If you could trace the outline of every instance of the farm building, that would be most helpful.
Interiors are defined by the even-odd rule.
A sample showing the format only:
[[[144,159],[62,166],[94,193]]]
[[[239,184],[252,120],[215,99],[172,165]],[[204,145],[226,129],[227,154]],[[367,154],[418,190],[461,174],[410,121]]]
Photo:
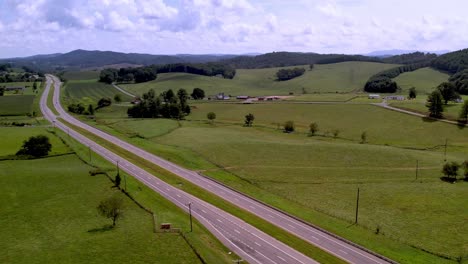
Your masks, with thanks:
[[[380,99],[380,95],[376,94],[369,94],[368,97],[368,99]]]
[[[385,99],[388,100],[393,100],[402,101],[406,99],[405,96],[397,95],[393,95],[391,96],[386,96]]]
[[[245,100],[249,98],[249,96],[241,95],[242,96],[237,96],[236,99],[243,100]]]

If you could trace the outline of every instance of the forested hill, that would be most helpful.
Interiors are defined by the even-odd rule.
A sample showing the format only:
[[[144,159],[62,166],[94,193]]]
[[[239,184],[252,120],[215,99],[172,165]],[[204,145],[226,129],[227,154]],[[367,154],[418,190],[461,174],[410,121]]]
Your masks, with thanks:
[[[468,49],[464,49],[462,50],[453,52],[442,55],[433,60],[431,66],[439,70],[448,72],[452,74],[468,69]]]
[[[221,62],[228,64],[233,67],[239,69],[269,68],[276,67],[294,66],[299,65],[321,64],[334,63],[348,61],[364,61],[381,62],[380,58],[361,56],[363,55],[353,55],[331,54],[304,53],[294,52],[273,52],[252,57],[244,56],[240,56],[233,58],[224,60]]]
[[[412,53],[398,55],[385,58],[382,59],[383,62],[393,64],[414,64],[425,63],[429,63],[436,58],[437,58],[437,55],[432,53],[414,52]]]
[[[196,63],[215,62],[224,59],[235,57],[237,55],[157,55],[133,53],[124,53],[108,51],[98,51],[77,50],[64,54],[42,55],[23,58],[1,59],[0,63],[9,63],[16,67],[20,67],[25,66],[46,71],[89,68],[120,64],[149,65],[159,65],[181,63]]]

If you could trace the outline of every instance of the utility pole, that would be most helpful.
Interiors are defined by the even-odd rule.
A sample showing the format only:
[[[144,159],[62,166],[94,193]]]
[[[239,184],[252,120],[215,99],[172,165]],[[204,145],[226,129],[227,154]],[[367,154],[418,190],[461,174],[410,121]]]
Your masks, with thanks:
[[[446,157],[447,153],[447,148],[448,140],[446,137],[445,144],[444,159],[444,161],[447,161],[447,155]]]
[[[91,150],[91,146],[90,145],[88,146],[89,152],[89,161],[91,162],[92,161]]]
[[[356,208],[355,223],[356,225],[358,222],[358,217],[359,207],[359,203],[360,191],[358,186],[357,193],[357,197]]]
[[[416,176],[415,178],[417,181],[418,177],[418,165],[419,161],[417,160],[416,160],[416,173],[415,177]]]
[[[194,231],[193,230],[192,219],[191,206],[192,202],[190,202],[187,204],[189,208],[190,227],[190,232]]]
[[[119,162],[117,159],[116,163],[117,169],[117,175],[119,175]]]
[[[235,260],[232,261],[237,264],[238,264],[244,261],[245,260],[239,259]]]

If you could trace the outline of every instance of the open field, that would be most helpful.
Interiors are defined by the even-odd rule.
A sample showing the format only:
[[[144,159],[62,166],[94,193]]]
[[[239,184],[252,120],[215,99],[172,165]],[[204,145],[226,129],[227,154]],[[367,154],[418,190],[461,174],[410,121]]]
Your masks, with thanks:
[[[439,181],[440,171],[444,158],[442,146],[449,137],[448,160],[462,161],[468,157],[468,132],[451,125],[435,122],[426,122],[418,118],[367,105],[339,104],[309,105],[285,104],[259,104],[249,105],[204,103],[194,105],[193,114],[179,124],[174,120],[129,120],[125,118],[125,107],[112,107],[105,113],[99,113],[97,122],[100,128],[123,137],[139,134],[145,138],[126,138],[131,142],[175,162],[203,172],[247,193],[382,253],[406,263],[443,262],[438,257],[432,258],[417,250],[406,248],[404,243],[453,258],[466,254],[468,246],[460,221],[468,210],[465,203],[455,197],[461,197],[468,187],[464,182],[452,185]],[[336,129],[340,130],[339,138],[334,139],[330,136],[306,137],[309,122],[318,122],[321,135]],[[349,228],[349,223],[354,220],[354,204],[357,186],[361,188],[360,227]],[[285,134],[277,130],[277,124],[288,120],[295,120],[298,133]],[[253,129],[242,127],[244,115],[250,112],[256,116]],[[147,131],[150,122],[164,129],[163,136],[155,136]],[[217,118],[213,125],[206,122],[206,113],[210,111],[216,112]],[[367,131],[369,144],[359,144],[362,131]],[[418,181],[414,181],[416,160],[420,160]],[[374,235],[378,227],[380,235]]]
[[[31,136],[44,135],[48,136],[50,140],[52,145],[52,149],[49,155],[54,155],[68,153],[71,151],[61,142],[61,140],[52,134],[47,131],[47,128],[41,127],[0,127],[1,141],[0,156],[13,155],[20,149],[22,144],[26,140]]]
[[[122,84],[121,86],[133,93],[140,94],[146,92],[151,88],[159,93],[170,88],[176,90],[183,87],[190,92],[196,87],[204,89],[207,95],[213,95],[221,92],[235,96],[240,95],[260,96],[261,95],[287,95],[291,92],[297,95],[303,94],[304,89],[306,93],[343,93],[361,90],[369,77],[380,71],[394,67],[396,65],[365,62],[345,62],[343,63],[320,65],[315,65],[313,70],[309,71],[307,66],[301,66],[307,69],[304,75],[294,79],[287,81],[280,82],[276,81],[276,72],[281,68],[255,69],[238,69],[235,78],[231,80],[214,77],[209,77],[197,75],[181,73],[175,73],[159,74],[157,79],[151,82],[136,84]]]
[[[65,72],[63,76],[66,80],[70,81],[77,80],[98,80],[99,78],[100,71],[67,71],[69,72]]]
[[[13,96],[0,96],[0,115],[4,116],[9,115],[25,115],[29,113],[31,113],[33,101],[34,101],[35,97],[34,95],[17,95]]]
[[[16,92],[17,91],[7,91],[5,92],[5,96],[12,95],[35,95],[35,93],[33,91],[33,83],[35,82],[10,82],[8,83],[0,83],[0,86],[11,87],[25,87],[25,90]],[[38,87],[39,89],[40,82],[37,82]]]
[[[407,95],[410,87],[415,87],[417,92],[419,96],[425,96],[434,90],[437,86],[443,82],[448,81],[449,75],[433,69],[429,68],[424,68],[411,72],[403,73],[393,80],[402,88],[401,94]]]
[[[93,79],[89,80],[77,81],[69,81],[65,87],[65,94],[70,100],[82,102],[86,105],[91,104],[96,104],[101,98],[106,97],[113,99],[116,94],[120,94],[122,101],[130,101],[132,98],[124,94],[116,89],[111,85],[99,82]]]
[[[417,112],[427,114],[428,112],[426,105],[426,100],[427,96],[419,96],[417,99],[404,101],[392,102],[389,104],[392,106],[401,108],[406,109]],[[457,120],[459,116],[461,109],[462,103],[457,103],[449,102],[448,105],[444,105],[444,111],[443,113],[444,117],[453,120]],[[463,100],[468,100],[468,96],[462,96]]]
[[[50,263],[61,262],[65,259],[77,263],[83,262],[102,263],[120,263],[124,262],[139,263],[201,263],[186,241],[180,235],[174,234],[153,233],[152,216],[143,210],[117,190],[110,188],[112,184],[108,178],[102,175],[92,177],[87,173],[94,168],[86,164],[73,154],[63,156],[24,161],[0,161],[0,185],[4,186],[2,190],[1,214],[9,216],[0,220],[0,229],[2,233],[0,263],[21,263],[30,262],[33,258],[35,263]],[[158,225],[164,222],[172,223],[176,227],[181,227],[184,233],[187,229],[187,215],[178,208],[127,175],[128,191],[143,204],[155,212]],[[207,230],[195,222],[193,233],[186,234],[186,237],[208,263],[231,263],[230,259],[225,248],[210,235]],[[124,218],[120,220],[114,230],[108,230],[109,220],[98,216],[95,208],[101,200],[114,195],[119,196],[125,201]],[[14,138],[9,136],[21,134],[25,137],[35,134],[31,128],[0,128],[2,150],[7,154],[14,153],[21,143],[21,138]],[[89,159],[87,148],[67,139],[66,135],[58,131],[61,136],[84,161]],[[114,167],[93,153],[91,159],[93,164],[108,170],[111,175],[115,174]],[[70,148],[66,146],[54,135],[46,132],[52,140],[54,152],[69,152]]]

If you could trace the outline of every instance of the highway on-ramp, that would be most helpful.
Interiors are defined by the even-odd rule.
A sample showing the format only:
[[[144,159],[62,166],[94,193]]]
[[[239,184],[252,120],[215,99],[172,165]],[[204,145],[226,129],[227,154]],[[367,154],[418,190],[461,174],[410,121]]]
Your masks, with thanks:
[[[74,125],[88,131],[157,165],[211,192],[241,208],[252,213],[277,226],[334,255],[350,263],[362,264],[391,263],[395,263],[386,258],[316,227],[292,216],[247,196],[205,176],[201,175],[194,171],[188,170],[137,147],[80,121],[67,113],[60,104],[60,81],[55,76],[47,75],[49,82],[53,79],[55,84],[55,89],[53,99],[53,103],[61,118]],[[286,263],[295,263],[291,262],[286,261]]]

